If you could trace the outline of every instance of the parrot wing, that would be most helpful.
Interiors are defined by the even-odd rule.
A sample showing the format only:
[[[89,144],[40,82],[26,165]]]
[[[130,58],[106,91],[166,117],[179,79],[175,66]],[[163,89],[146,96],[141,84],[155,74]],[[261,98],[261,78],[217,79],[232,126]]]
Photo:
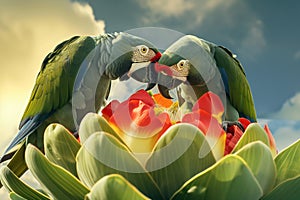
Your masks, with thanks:
[[[228,96],[231,103],[236,109],[239,112],[240,116],[248,118],[250,121],[255,122],[256,120],[256,113],[253,99],[249,84],[246,78],[245,71],[240,63],[229,50],[224,47],[220,46],[215,46],[214,50],[214,57],[216,61],[217,66],[221,74],[224,84],[227,96]]]
[[[70,99],[72,95],[72,91],[75,78],[81,64],[90,51],[95,48],[95,40],[91,37],[86,36],[84,37],[75,36],[68,40],[63,42],[56,47],[53,52],[49,53],[44,60],[42,64],[41,69],[37,77],[36,82],[29,101],[22,118],[19,127],[20,130],[4,153],[6,153],[17,144],[21,142],[27,136],[36,130],[42,122],[48,118],[51,114],[65,105]]]

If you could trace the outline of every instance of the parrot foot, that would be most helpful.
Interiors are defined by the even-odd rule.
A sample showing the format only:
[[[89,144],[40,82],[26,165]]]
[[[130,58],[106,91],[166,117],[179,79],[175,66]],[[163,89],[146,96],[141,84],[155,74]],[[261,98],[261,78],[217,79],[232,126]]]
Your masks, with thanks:
[[[242,124],[238,121],[223,121],[222,123],[222,127],[225,131],[226,133],[227,131],[230,126],[234,126],[235,124],[243,133],[245,130]]]

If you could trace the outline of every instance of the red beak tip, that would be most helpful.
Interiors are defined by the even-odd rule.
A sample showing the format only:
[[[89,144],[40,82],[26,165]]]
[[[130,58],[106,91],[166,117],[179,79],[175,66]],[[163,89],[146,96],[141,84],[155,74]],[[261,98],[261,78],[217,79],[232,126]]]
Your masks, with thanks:
[[[155,63],[155,68],[156,72],[160,73],[164,72],[163,73],[167,75],[172,76],[172,72],[169,66],[164,65],[157,63]]]
[[[162,54],[159,52],[157,52],[155,56],[151,59],[151,62],[155,62],[159,60]]]

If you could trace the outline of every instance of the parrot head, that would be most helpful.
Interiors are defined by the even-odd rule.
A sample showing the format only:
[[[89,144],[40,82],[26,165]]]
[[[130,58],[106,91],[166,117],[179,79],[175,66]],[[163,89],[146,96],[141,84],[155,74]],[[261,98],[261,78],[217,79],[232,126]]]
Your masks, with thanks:
[[[171,98],[169,94],[169,90],[174,88],[183,83],[193,85],[204,85],[213,78],[217,70],[215,61],[212,55],[213,53],[208,43],[205,42],[197,37],[190,35],[186,35],[181,38],[171,45],[162,55],[158,62],[154,68],[157,74],[156,84],[158,84],[158,88],[162,95],[167,98]]]
[[[152,74],[150,68],[153,68],[155,62],[158,61],[161,56],[161,54],[157,48],[152,44],[148,41],[142,38],[126,33],[120,32],[112,42],[112,47],[111,52],[110,61],[106,69],[105,74],[112,79],[120,78],[121,80],[125,80],[131,77],[139,81],[147,83],[151,78]]]

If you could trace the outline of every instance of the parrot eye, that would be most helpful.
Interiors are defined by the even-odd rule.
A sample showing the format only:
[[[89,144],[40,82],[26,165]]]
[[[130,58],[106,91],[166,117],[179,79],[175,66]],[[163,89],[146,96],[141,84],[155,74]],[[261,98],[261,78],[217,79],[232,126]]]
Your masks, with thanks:
[[[188,61],[186,60],[182,60],[178,62],[177,65],[178,70],[183,70],[185,68]]]
[[[144,56],[148,54],[149,50],[149,48],[148,47],[144,45],[142,45],[138,46],[138,47],[140,54]]]

